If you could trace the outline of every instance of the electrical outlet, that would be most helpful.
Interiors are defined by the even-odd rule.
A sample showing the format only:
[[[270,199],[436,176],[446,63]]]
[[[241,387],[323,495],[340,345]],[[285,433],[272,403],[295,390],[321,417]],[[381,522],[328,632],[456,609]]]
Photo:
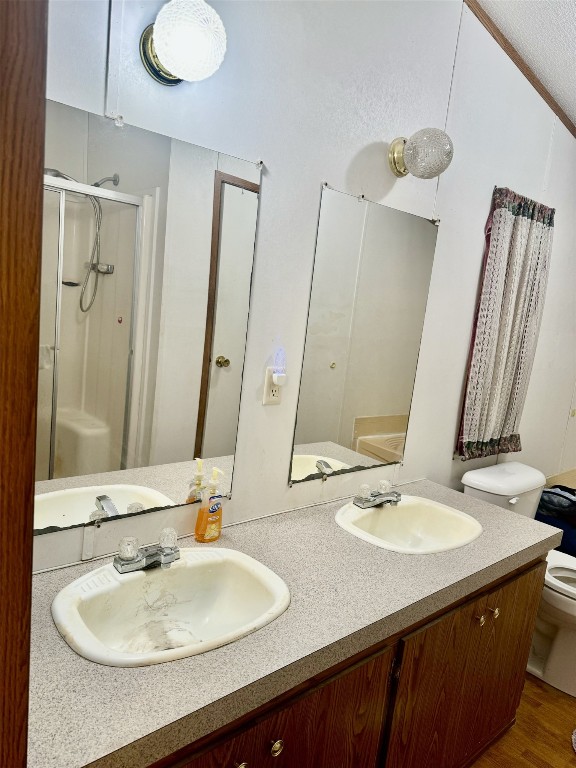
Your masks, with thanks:
[[[262,403],[265,405],[273,405],[280,404],[281,400],[281,386],[274,383],[273,379],[274,367],[267,367],[266,370]]]

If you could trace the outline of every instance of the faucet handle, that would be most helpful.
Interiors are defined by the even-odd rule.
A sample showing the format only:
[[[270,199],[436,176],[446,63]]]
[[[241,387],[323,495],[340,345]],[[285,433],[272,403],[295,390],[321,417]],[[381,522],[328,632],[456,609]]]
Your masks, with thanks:
[[[369,500],[371,497],[371,490],[369,485],[367,484],[362,484],[360,487],[358,496],[362,499]]]
[[[161,530],[159,541],[159,546],[165,549],[175,549],[177,545],[177,531],[173,528],[167,527]]]
[[[378,486],[378,492],[381,493],[387,493],[391,491],[392,485],[390,481],[385,479],[384,480],[380,480]]]
[[[139,543],[137,538],[133,537],[123,537],[118,544],[118,556],[120,560],[127,561],[132,561],[138,559],[139,555]]]

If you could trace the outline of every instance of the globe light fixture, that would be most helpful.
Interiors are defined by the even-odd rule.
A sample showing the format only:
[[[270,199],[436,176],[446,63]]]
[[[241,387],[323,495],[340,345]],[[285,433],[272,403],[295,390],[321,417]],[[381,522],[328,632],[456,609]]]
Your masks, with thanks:
[[[403,177],[410,173],[419,178],[430,179],[438,176],[447,169],[453,159],[453,145],[449,136],[444,132],[435,128],[425,128],[415,133],[407,140],[402,137],[396,138],[391,142],[389,150],[389,164],[392,171],[397,177]]]
[[[185,81],[195,82],[208,78],[217,71],[223,60],[226,50],[226,33],[221,19],[214,9],[203,0],[172,0],[161,8],[154,24],[147,27],[142,34],[140,41],[140,55],[145,68],[156,81],[164,85],[173,86]]]

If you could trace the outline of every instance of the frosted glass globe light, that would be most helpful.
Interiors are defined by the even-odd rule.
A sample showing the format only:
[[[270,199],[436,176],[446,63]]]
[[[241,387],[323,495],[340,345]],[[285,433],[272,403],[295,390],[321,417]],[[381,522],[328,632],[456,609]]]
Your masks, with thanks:
[[[175,77],[188,81],[198,81],[208,78],[217,71],[223,60],[226,50],[226,34],[222,21],[216,11],[203,0],[170,0],[159,12],[153,27],[153,44],[156,55],[161,65]]]
[[[438,176],[447,169],[453,159],[453,145],[451,140],[445,132],[434,128],[426,128],[417,132],[408,139],[404,148],[404,161],[409,172],[419,178],[429,179]]]
[[[396,176],[401,177],[410,173],[419,178],[430,179],[438,176],[447,169],[453,159],[453,145],[449,136],[444,132],[435,128],[425,128],[415,133],[407,140],[403,138],[396,139],[390,144],[389,160],[391,169]]]

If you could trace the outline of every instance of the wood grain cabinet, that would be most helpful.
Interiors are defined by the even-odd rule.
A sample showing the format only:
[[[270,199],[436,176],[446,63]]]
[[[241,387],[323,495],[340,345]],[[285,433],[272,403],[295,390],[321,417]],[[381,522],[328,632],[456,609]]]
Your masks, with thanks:
[[[385,768],[462,768],[470,763],[499,735],[513,723],[522,691],[534,622],[543,583],[545,564],[541,564],[507,584],[453,611],[401,640],[399,650],[401,661]]]
[[[307,693],[297,694],[271,711],[257,713],[251,724],[244,719],[235,732],[223,731],[156,763],[154,768],[466,768],[496,738],[513,723],[521,695],[535,617],[543,584],[545,564],[541,562],[448,612],[382,650],[368,649],[365,660],[348,669],[344,666],[322,685],[311,682]]]
[[[381,654],[266,718],[259,723],[202,756],[183,764],[187,768],[316,768],[376,768],[388,698],[388,688],[394,651],[391,647]]]

